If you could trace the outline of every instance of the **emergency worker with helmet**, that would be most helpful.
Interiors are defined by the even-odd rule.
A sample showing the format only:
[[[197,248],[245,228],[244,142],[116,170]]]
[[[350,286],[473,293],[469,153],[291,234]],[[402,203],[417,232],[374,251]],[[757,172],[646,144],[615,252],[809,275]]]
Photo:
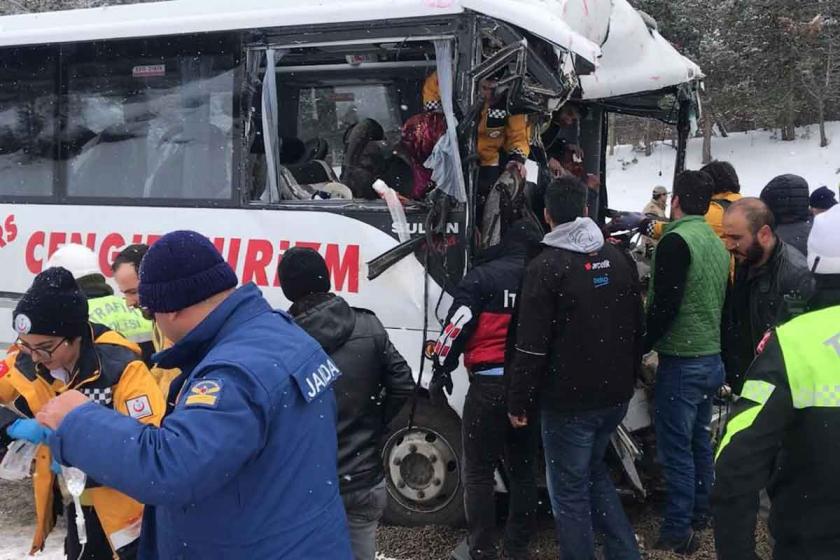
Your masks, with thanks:
[[[0,366],[0,403],[16,410],[23,416],[6,430],[13,439],[24,439],[37,446],[33,479],[36,525],[31,554],[42,550],[62,508],[59,486],[55,474],[60,468],[46,443],[51,432],[33,419],[55,396],[77,391],[97,409],[145,425],[158,425],[165,410],[164,400],[147,368],[141,359],[139,346],[107,327],[90,321],[88,302],[69,271],[63,268],[49,268],[38,275],[15,309],[13,323],[19,338]],[[105,478],[88,478],[81,502],[86,528],[87,543],[82,545],[73,520],[77,513],[72,503],[67,509],[68,527],[64,550],[68,558],[96,560],[136,558],[143,506],[137,501],[103,483]]]

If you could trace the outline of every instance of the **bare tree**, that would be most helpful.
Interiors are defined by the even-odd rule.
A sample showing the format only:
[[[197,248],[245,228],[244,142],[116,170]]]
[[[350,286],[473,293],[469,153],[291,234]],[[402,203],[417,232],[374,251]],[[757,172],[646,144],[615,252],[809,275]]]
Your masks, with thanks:
[[[806,23],[799,23],[788,20],[787,25],[794,39],[792,43],[799,52],[797,68],[802,90],[813,104],[818,118],[820,134],[820,147],[827,147],[829,143],[825,126],[827,105],[840,99],[840,53],[838,53],[838,36],[839,22],[830,16],[830,3],[826,6],[829,11],[827,15],[820,14]]]

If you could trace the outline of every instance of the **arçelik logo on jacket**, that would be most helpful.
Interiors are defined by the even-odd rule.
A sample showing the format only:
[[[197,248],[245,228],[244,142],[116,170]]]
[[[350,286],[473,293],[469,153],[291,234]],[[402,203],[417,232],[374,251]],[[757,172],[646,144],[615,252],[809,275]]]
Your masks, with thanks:
[[[605,270],[610,268],[611,264],[610,260],[606,259],[600,262],[592,263],[588,262],[583,266],[587,271],[600,270]]]

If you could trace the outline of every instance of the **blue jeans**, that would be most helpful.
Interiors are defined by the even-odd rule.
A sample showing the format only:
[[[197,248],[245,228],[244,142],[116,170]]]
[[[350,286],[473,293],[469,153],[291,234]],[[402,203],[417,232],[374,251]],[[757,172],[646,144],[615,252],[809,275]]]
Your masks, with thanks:
[[[694,358],[682,358],[660,355],[655,388],[655,423],[658,459],[663,467],[667,493],[665,516],[660,533],[661,538],[674,541],[685,539],[690,535],[692,522],[709,515],[709,497],[714,478],[714,468],[710,432],[713,396],[724,382],[725,375],[720,356],[716,355]]]
[[[625,514],[608,471],[604,458],[611,437],[627,412],[628,402],[611,408],[572,412],[558,412],[544,405],[541,416],[544,448],[545,452],[548,489],[556,525],[558,543],[562,560],[591,560],[594,556],[594,529],[605,536],[604,546],[608,560],[638,560],[640,556],[634,532]]]

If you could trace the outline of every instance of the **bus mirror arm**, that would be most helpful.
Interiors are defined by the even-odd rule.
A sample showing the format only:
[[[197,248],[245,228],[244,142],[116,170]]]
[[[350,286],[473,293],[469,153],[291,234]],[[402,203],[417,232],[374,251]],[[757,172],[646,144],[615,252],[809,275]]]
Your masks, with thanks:
[[[432,205],[427,216],[425,227],[426,235],[420,235],[399,244],[371,260],[367,263],[368,269],[367,280],[374,280],[404,258],[412,253],[424,243],[427,243],[427,250],[435,250],[434,236],[445,235],[452,198],[439,190],[434,190],[431,195],[432,199]]]
[[[424,236],[418,236],[401,243],[376,257],[367,263],[368,269],[368,280],[374,280],[401,260],[410,254],[426,240]]]

